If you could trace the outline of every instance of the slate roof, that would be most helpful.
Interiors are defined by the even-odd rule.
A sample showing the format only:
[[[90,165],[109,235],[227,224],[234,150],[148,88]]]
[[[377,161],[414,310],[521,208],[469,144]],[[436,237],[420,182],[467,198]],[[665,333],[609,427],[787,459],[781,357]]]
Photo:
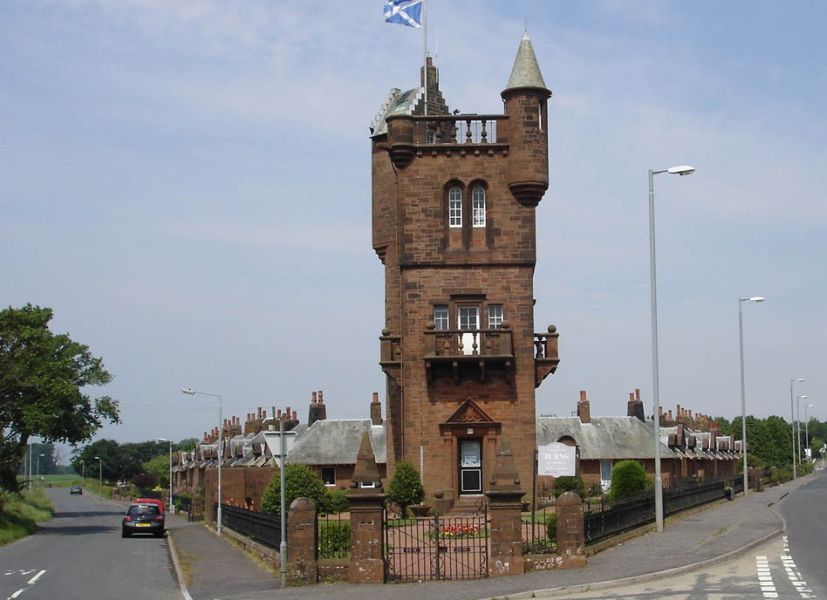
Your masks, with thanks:
[[[653,431],[651,424],[641,422],[638,418],[625,416],[611,416],[607,417],[592,417],[590,423],[581,423],[579,417],[537,417],[537,445],[544,445],[554,442],[567,435],[573,438],[580,449],[580,460],[621,459],[654,459]],[[660,443],[660,454],[662,458],[675,457],[675,453],[667,446]]]
[[[511,74],[505,89],[526,88],[526,87],[547,89],[535,54],[527,31],[523,36],[515,59]]]
[[[387,127],[386,120],[389,116],[396,115],[412,115],[419,100],[424,97],[424,87],[417,87],[403,92],[397,88],[391,89],[386,100],[381,106],[370,127],[372,137],[387,133]]]
[[[321,420],[314,423],[297,439],[295,447],[288,453],[286,464],[330,465],[343,464],[355,464],[362,436],[365,431],[369,431],[372,448],[378,464],[386,463],[386,439],[384,425],[372,426],[370,419],[364,420]]]

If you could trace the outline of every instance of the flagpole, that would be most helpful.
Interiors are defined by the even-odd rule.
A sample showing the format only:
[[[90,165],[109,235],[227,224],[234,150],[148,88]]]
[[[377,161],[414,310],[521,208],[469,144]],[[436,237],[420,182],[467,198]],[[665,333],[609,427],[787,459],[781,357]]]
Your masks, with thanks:
[[[428,54],[427,31],[427,0],[422,0],[423,15],[422,19],[423,23],[423,35],[424,57],[424,104],[424,115],[427,116],[428,112],[428,73],[427,62]]]

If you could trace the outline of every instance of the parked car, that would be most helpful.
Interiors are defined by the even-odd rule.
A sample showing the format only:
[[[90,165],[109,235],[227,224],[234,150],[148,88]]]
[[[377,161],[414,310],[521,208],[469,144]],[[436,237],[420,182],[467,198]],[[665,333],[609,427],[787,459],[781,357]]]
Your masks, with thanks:
[[[82,492],[82,487],[79,485],[75,485],[70,488],[70,495],[74,495],[77,494],[82,495],[83,491]]]
[[[137,504],[154,504],[158,506],[161,513],[164,514],[165,512],[165,504],[162,500],[154,498],[136,498],[133,502]]]
[[[123,518],[122,525],[122,537],[129,537],[135,533],[150,533],[158,537],[163,537],[165,528],[165,518],[158,505],[154,504],[138,503],[133,503],[129,507]]]

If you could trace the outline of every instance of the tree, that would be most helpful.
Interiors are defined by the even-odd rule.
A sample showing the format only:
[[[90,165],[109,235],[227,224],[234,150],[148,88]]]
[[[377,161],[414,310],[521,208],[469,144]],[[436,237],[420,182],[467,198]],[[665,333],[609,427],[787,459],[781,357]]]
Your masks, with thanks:
[[[83,392],[86,386],[106,385],[113,378],[105,369],[101,359],[92,355],[87,346],[75,342],[66,334],[53,334],[48,327],[53,315],[52,309],[28,305],[18,309],[10,307],[0,311],[0,428],[4,434],[0,444],[0,489],[18,490],[16,473],[23,458],[28,440],[34,435],[46,442],[78,443],[90,439],[105,421],[120,422],[117,402],[107,396],[93,399]]]
[[[393,477],[389,485],[387,495],[388,500],[399,505],[403,516],[406,514],[406,510],[408,506],[422,502],[424,495],[424,491],[418,471],[408,462],[403,460],[397,463]]]
[[[286,466],[285,475],[285,505],[288,509],[292,501],[299,497],[306,497],[314,500],[318,509],[323,512],[326,506],[327,499],[326,489],[318,473],[306,465],[291,464]],[[262,512],[266,512],[276,514],[280,513],[280,506],[281,492],[280,477],[278,473],[269,484],[262,498]]]
[[[169,458],[167,454],[163,454],[156,456],[143,464],[143,468],[145,472],[153,476],[158,485],[164,488],[168,488],[169,484]]]
[[[612,469],[612,478],[609,496],[610,500],[615,500],[643,493],[646,488],[646,475],[643,466],[637,460],[623,460],[615,464]]]

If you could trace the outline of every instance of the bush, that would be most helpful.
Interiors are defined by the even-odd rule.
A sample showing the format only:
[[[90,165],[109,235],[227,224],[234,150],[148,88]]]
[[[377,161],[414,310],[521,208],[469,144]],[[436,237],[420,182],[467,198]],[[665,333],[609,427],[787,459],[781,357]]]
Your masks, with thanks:
[[[646,490],[647,480],[644,469],[640,462],[633,460],[624,460],[615,464],[612,469],[612,481],[608,496],[610,500],[617,500],[623,498],[640,494]]]
[[[319,558],[345,558],[349,556],[351,545],[351,531],[350,522],[346,520],[338,521],[328,521],[320,520],[318,533],[319,537]]]
[[[335,514],[348,511],[350,506],[348,498],[348,491],[344,489],[327,489],[326,492],[324,511],[329,514]]]
[[[397,465],[388,489],[387,496],[388,501],[398,504],[400,506],[402,515],[406,515],[406,510],[408,506],[422,502],[424,495],[424,491],[418,471],[407,461],[400,461]]]
[[[582,499],[585,495],[585,490],[583,480],[578,476],[560,476],[555,479],[553,489],[554,497],[557,498],[564,493],[570,491],[577,493]]]
[[[0,546],[33,533],[37,528],[37,522],[48,520],[54,515],[54,511],[48,498],[42,490],[36,489],[30,492],[26,490],[20,493],[10,493],[0,492],[0,531]]]
[[[549,514],[546,518],[546,531],[548,540],[556,543],[557,527],[556,518],[556,514]]]
[[[315,503],[319,512],[323,512],[326,507],[327,491],[319,475],[312,469],[305,465],[292,464],[285,467],[285,505],[288,509],[295,498],[304,497],[312,499]],[[262,512],[276,514],[280,513],[281,490],[280,481],[280,474],[277,474],[267,487],[262,499]]]

